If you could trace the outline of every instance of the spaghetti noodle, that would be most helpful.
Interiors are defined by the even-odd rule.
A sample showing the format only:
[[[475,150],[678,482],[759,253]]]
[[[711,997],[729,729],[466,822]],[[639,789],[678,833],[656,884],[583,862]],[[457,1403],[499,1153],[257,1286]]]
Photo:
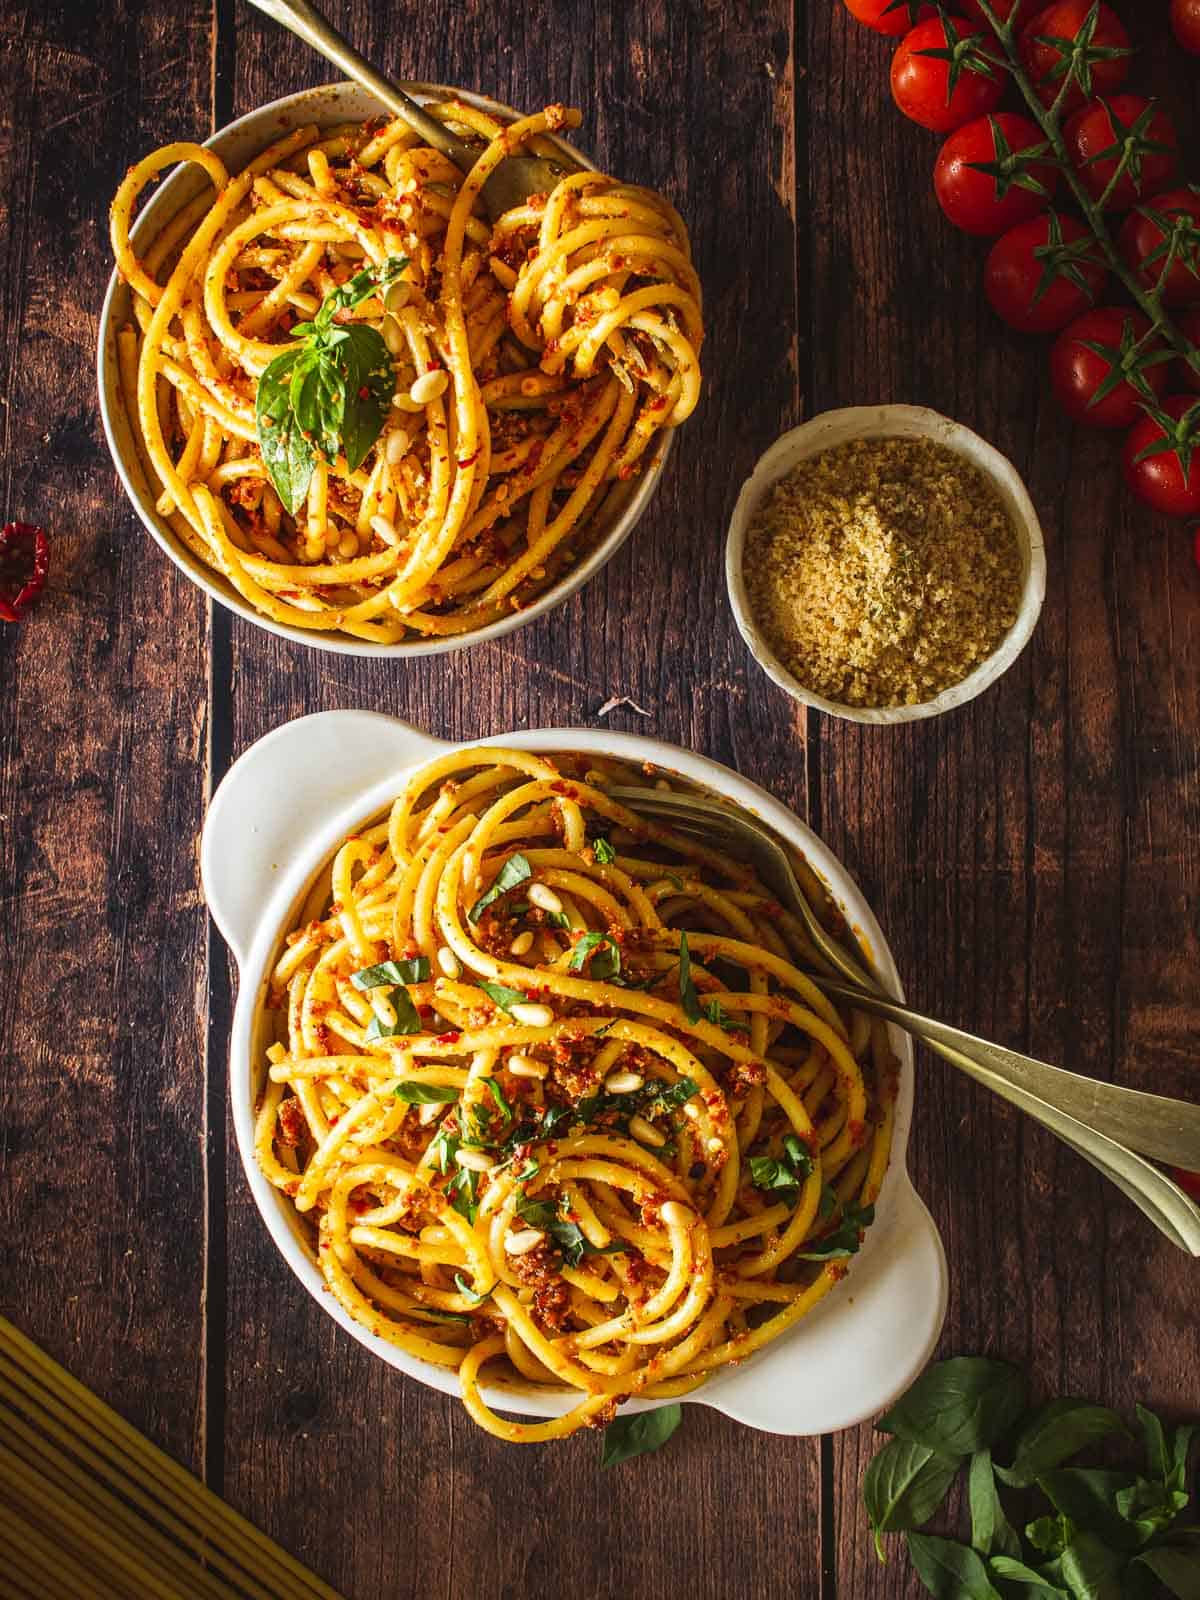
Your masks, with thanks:
[[[507,126],[481,110],[454,99],[427,108],[452,129],[486,142],[468,176],[398,122],[290,131],[234,177],[212,151],[189,142],[164,146],[131,168],[112,203],[111,234],[119,270],[132,289],[134,320],[117,335],[123,400],[162,514],[184,544],[262,614],[278,622],[380,643],[469,633],[526,606],[581,559],[601,505],[616,484],[640,472],[653,439],[691,414],[700,393],[701,296],[683,221],[660,195],[586,170],[489,223],[477,203],[484,182],[506,154],[540,147],[549,131],[577,126],[580,113],[556,106]],[[396,388],[374,445],[352,469],[344,452],[317,459],[301,506],[287,510],[260,449],[254,406],[261,376],[326,300],[356,274],[387,269],[387,288],[337,313],[338,325],[369,325],[384,340]],[[212,186],[179,213],[139,260],[128,237],[137,196],[158,173],[179,161],[199,165]]]
[[[345,841],[309,892],[275,967],[265,1020],[273,1035],[255,1130],[260,1167],[310,1223],[326,1284],[351,1315],[392,1346],[459,1373],[466,1408],[485,1429],[507,1440],[544,1441],[608,1419],[622,1398],[679,1396],[787,1331],[835,1286],[870,1220],[889,1156],[897,1074],[883,1025],[837,1011],[805,970],[820,963],[803,930],[744,865],[632,813],[607,792],[623,779],[620,764],[481,747],[451,754],[418,771],[386,816]],[[577,1391],[579,1403],[552,1421],[515,1423],[498,1416],[480,1391],[485,1370],[496,1381]]]

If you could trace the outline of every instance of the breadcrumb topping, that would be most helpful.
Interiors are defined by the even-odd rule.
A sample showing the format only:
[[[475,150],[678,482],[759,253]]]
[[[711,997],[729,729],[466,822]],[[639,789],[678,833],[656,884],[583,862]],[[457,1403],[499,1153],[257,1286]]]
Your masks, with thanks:
[[[827,698],[855,706],[885,707],[926,702],[965,677],[996,648],[1017,617],[1023,565],[1015,531],[994,483],[968,460],[927,438],[858,439],[826,450],[803,462],[776,485],[750,521],[744,557],[745,585],[756,621],[779,660],[802,684]]]

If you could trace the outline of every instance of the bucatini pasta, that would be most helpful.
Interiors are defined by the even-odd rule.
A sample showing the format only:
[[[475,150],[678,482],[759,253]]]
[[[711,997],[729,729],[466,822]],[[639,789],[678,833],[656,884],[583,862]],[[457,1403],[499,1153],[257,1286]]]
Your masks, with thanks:
[[[315,883],[281,949],[267,1004],[267,1079],[257,1111],[256,1150],[263,1171],[309,1222],[326,1283],[344,1307],[376,1335],[426,1361],[458,1370],[466,1409],[485,1429],[507,1440],[544,1441],[608,1419],[624,1396],[678,1396],[787,1331],[834,1287],[872,1217],[891,1142],[897,1068],[882,1024],[835,1009],[810,975],[816,956],[801,926],[742,864],[630,812],[608,790],[648,778],[609,761],[477,747],[443,757],[417,773],[386,815],[345,841]],[[562,1417],[539,1423],[505,1421],[482,1397],[484,1381],[574,1390],[578,1401]]]
[[[478,203],[482,184],[504,156],[579,123],[579,113],[556,106],[505,127],[492,116],[455,99],[428,108],[451,128],[481,140],[480,158],[468,176],[398,122],[290,131],[236,176],[209,150],[191,143],[168,144],[131,168],[113,201],[111,232],[117,263],[133,294],[134,319],[117,336],[125,406],[162,514],[185,545],[262,614],[278,622],[378,642],[469,633],[529,604],[585,554],[597,509],[615,484],[640,472],[656,435],[689,416],[700,393],[701,295],[683,222],[661,195],[591,172],[576,173],[490,224]],[[318,457],[294,509],[264,461],[262,419],[255,416],[263,374],[339,290],[359,274],[383,274],[386,286],[336,313],[338,328],[373,328],[386,346],[382,430],[360,462],[349,446]],[[129,243],[131,219],[140,192],[162,169],[195,162],[209,179],[204,193],[171,221],[140,260]]]

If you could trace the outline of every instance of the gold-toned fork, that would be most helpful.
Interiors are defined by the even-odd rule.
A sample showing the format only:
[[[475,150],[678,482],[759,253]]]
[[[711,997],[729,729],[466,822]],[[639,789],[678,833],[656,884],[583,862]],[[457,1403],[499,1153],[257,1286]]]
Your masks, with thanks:
[[[458,137],[403,90],[373,67],[307,0],[249,0],[257,8],[293,32],[354,81],[359,83],[431,145],[465,172],[473,167],[483,147]],[[550,192],[563,176],[580,169],[563,154],[560,160],[527,155],[507,155],[484,184],[481,197],[492,221],[533,195]]]
[[[816,951],[812,975],[829,996],[900,1026],[958,1068],[1053,1131],[1122,1190],[1178,1248],[1200,1257],[1200,1207],[1147,1156],[1189,1170],[1200,1170],[1200,1105],[1134,1090],[1073,1073],[996,1044],[919,1013],[886,994],[874,975],[827,931],[802,888],[785,850],[767,829],[743,812],[692,793],[636,787],[615,787],[610,796],[635,812],[667,822],[673,829],[726,849],[752,864],[763,882],[801,919]]]

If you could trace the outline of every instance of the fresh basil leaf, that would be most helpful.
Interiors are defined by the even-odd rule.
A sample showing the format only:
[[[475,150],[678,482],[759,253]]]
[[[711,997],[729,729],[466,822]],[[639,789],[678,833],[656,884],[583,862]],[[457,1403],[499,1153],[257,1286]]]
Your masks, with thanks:
[[[488,890],[478,899],[468,912],[468,920],[473,923],[479,921],[484,910],[502,896],[532,876],[532,870],[527,859],[521,853],[515,853],[504,862]]]
[[[613,1254],[626,1252],[631,1248],[625,1241],[617,1239],[602,1247],[595,1246],[575,1223],[558,1217],[545,1225],[546,1229],[560,1249],[567,1265],[575,1268],[580,1265],[585,1254]]]
[[[698,1093],[698,1084],[686,1075],[673,1084],[664,1087],[661,1080],[655,1079],[646,1085],[639,1097],[639,1105],[644,1114],[655,1116],[680,1107]],[[619,1097],[627,1101],[631,1097]]]
[[[459,1292],[474,1306],[481,1304],[491,1296],[491,1290],[480,1293],[475,1290],[472,1284],[468,1283],[461,1273],[455,1273],[453,1280]]]
[[[520,1172],[513,1173],[513,1183],[518,1186],[525,1186],[540,1170],[540,1164],[537,1160],[530,1158]]]
[[[843,1218],[836,1228],[819,1239],[809,1242],[804,1250],[794,1252],[799,1259],[819,1261],[853,1256],[861,1247],[861,1234],[874,1220],[874,1206],[859,1208],[851,1203],[844,1208]]]
[[[472,1319],[467,1314],[449,1312],[430,1307],[422,1307],[422,1313],[424,1317],[432,1317],[442,1321],[463,1325],[470,1326]]]
[[[621,969],[621,959],[620,948],[607,933],[592,931],[585,934],[575,943],[567,968],[573,971],[582,971],[590,955],[589,976],[596,981],[604,981],[619,976]]]
[[[838,1201],[836,1193],[828,1182],[823,1181],[819,1203],[818,1213],[821,1218],[828,1218],[837,1207]]]
[[[395,370],[384,340],[376,330],[364,324],[356,324],[344,329],[345,339],[335,351],[343,382],[343,409],[338,431],[348,470],[356,471],[382,432],[395,389]]]
[[[497,1109],[507,1120],[512,1121],[514,1117],[513,1107],[504,1094],[502,1089],[496,1081],[488,1076],[481,1080],[485,1089],[491,1097]]]
[[[883,1447],[869,1463],[863,1481],[863,1496],[880,1560],[886,1560],[882,1543],[882,1534],[921,1527],[937,1511],[958,1471],[960,1458],[943,1454],[911,1440],[895,1438]]]
[[[959,1542],[915,1532],[906,1532],[906,1541],[910,1557],[927,1590],[940,1600],[1003,1600],[990,1581],[985,1566],[977,1551]]]
[[[1133,1483],[1117,1491],[1114,1501],[1117,1514],[1136,1529],[1139,1535],[1138,1543],[1145,1543],[1156,1534],[1170,1527],[1190,1500],[1186,1491],[1168,1489],[1164,1484],[1138,1477]]]
[[[457,1100],[460,1092],[457,1087],[425,1083],[410,1079],[397,1084],[393,1096],[407,1104],[419,1105],[441,1103],[449,1104]]]
[[[413,959],[385,962],[361,970],[352,975],[351,982],[356,989],[365,990],[386,985],[407,985],[426,981],[430,975],[430,962],[424,956]]]
[[[1121,1418],[1110,1409],[1070,1397],[1051,1401],[1039,1409],[1023,1426],[1017,1439],[1013,1463],[1010,1468],[996,1467],[997,1475],[1003,1483],[1020,1488],[1029,1487],[1041,1476],[1091,1443],[1115,1432],[1128,1433]]]
[[[808,1178],[813,1170],[813,1162],[810,1150],[799,1137],[793,1133],[783,1135],[782,1144],[788,1164],[797,1178]]]
[[[267,366],[259,379],[256,396],[256,433],[264,464],[285,509],[294,517],[305,500],[315,464],[315,455],[291,408],[289,394],[292,372],[302,353],[302,346],[287,348]]]
[[[429,1147],[437,1163],[438,1171],[444,1175],[457,1169],[454,1159],[456,1153],[461,1144],[461,1140],[457,1132],[451,1132],[443,1126],[439,1130]]]
[[[523,993],[499,984],[482,981],[478,985],[488,997],[505,1012],[510,1012],[513,1005],[526,1003],[528,997]]]
[[[1200,1549],[1169,1545],[1144,1551],[1135,1558],[1135,1564],[1146,1567],[1178,1600],[1197,1600],[1200,1595]]]
[[[289,388],[289,403],[295,419],[319,454],[328,462],[336,461],[347,399],[347,375],[331,353],[310,345],[305,348],[294,368]]]
[[[445,1186],[445,1193],[451,1197],[451,1206],[471,1224],[475,1223],[478,1213],[478,1173],[473,1170],[456,1166],[456,1171]]]
[[[876,1424],[880,1430],[919,1442],[945,1453],[963,1456],[991,1447],[1016,1423],[1025,1405],[1024,1381],[1018,1369],[1007,1363],[980,1357],[958,1357],[932,1365]]]
[[[772,1157],[750,1157],[749,1164],[753,1186],[761,1190],[786,1189],[794,1194],[796,1187],[796,1180],[787,1164]]]
[[[566,914],[562,912],[549,912],[545,914],[549,925],[562,929],[569,930],[570,926],[570,921]]]
[[[738,1031],[746,1026],[744,1020],[733,1016],[725,1010],[719,999],[713,998],[706,1003],[703,1009],[703,1018],[713,1025],[721,1027],[725,1031]]]
[[[389,998],[397,1019],[395,1025],[384,1024],[374,1012],[370,1024],[364,1037],[368,1041],[422,1033],[423,1028],[419,1015],[407,989],[402,986],[393,990]]]
[[[1065,1516],[1060,1514],[1052,1516],[1042,1516],[1030,1522],[1025,1529],[1025,1537],[1035,1550],[1050,1557],[1058,1557],[1070,1542],[1076,1531],[1073,1523]]]
[[[523,1198],[517,1201],[516,1214],[531,1226],[546,1230],[557,1220],[556,1206],[551,1202],[534,1200]]]
[[[776,1190],[781,1192],[779,1197],[792,1205],[796,1203],[801,1185],[811,1173],[813,1168],[811,1153],[795,1134],[787,1134],[782,1140],[784,1155],[782,1160],[766,1157],[751,1157],[749,1163],[753,1185],[761,1190],[768,1191]]]
[[[595,862],[600,865],[607,865],[615,861],[617,852],[609,841],[603,837],[598,837],[592,841],[592,851]]]
[[[1070,1600],[1069,1592],[1048,1581],[1046,1577],[1020,1560],[1003,1555],[997,1555],[988,1560],[989,1575],[1009,1583],[1023,1584],[1030,1592],[1026,1600]]]
[[[681,1005],[687,1020],[694,1023],[701,1020],[701,1010],[694,982],[691,976],[691,961],[686,932],[681,932],[679,948],[679,989]]]
[[[1194,1428],[1189,1425],[1180,1425],[1170,1437],[1161,1420],[1149,1409],[1139,1404],[1134,1408],[1142,1429],[1146,1452],[1148,1473],[1170,1490],[1187,1491],[1186,1473],[1187,1459]]]
[[[972,1454],[968,1476],[968,1491],[971,1522],[971,1545],[985,1556],[997,1552],[1011,1558],[1019,1558],[1022,1552],[1019,1536],[1008,1520],[997,1491],[990,1450],[983,1448]]]
[[[681,1407],[677,1402],[651,1410],[617,1418],[605,1429],[601,1463],[602,1467],[611,1467],[642,1454],[649,1453],[661,1448],[672,1436],[679,1426],[682,1414]]]
[[[1127,1600],[1121,1576],[1125,1562],[1123,1556],[1110,1548],[1095,1534],[1080,1530],[1059,1558],[1059,1569],[1068,1592],[1077,1600]]]
[[[1121,1490],[1131,1486],[1130,1474],[1099,1469],[1085,1469],[1065,1467],[1050,1470],[1038,1477],[1037,1484],[1056,1510],[1078,1528],[1096,1534],[1109,1546],[1131,1553],[1143,1542],[1140,1532],[1117,1509],[1117,1497]]]
[[[338,311],[352,309],[378,291],[387,287],[401,275],[409,263],[409,258],[402,256],[389,256],[378,269],[373,266],[362,269],[327,295],[317,313],[313,327],[324,334],[334,325],[334,319]]]

